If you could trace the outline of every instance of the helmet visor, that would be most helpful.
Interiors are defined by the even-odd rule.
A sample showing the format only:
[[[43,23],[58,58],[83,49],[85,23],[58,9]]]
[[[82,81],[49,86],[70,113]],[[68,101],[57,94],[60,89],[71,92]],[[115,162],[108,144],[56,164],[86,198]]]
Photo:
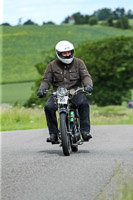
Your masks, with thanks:
[[[57,52],[59,57],[63,59],[68,59],[73,58],[74,54],[74,50],[71,50],[69,55],[68,56],[66,52],[59,52],[60,51]],[[62,54],[64,53],[65,55]]]

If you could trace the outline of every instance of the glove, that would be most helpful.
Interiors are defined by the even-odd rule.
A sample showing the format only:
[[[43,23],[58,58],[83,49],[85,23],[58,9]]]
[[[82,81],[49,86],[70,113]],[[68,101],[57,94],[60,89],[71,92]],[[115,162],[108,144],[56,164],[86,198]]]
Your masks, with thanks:
[[[39,89],[39,91],[37,93],[38,98],[42,98],[45,97],[46,93],[47,93],[45,88],[43,88]]]
[[[93,89],[93,87],[88,84],[84,86],[84,90],[85,92],[92,93]]]

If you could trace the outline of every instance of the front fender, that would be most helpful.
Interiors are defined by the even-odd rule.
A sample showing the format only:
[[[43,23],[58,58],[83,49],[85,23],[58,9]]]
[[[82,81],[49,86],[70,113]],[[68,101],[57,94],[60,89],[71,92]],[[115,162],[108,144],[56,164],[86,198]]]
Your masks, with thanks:
[[[68,113],[67,109],[65,108],[59,108],[58,112],[60,113],[58,114],[63,113]]]

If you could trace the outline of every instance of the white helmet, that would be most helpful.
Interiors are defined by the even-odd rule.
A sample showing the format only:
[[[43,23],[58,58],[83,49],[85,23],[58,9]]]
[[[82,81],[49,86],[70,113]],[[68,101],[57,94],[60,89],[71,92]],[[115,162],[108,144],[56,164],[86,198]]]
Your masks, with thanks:
[[[68,41],[61,41],[57,43],[55,50],[56,50],[56,54],[59,60],[64,63],[66,64],[70,64],[73,60],[74,56],[74,48],[73,44]],[[69,56],[62,56],[62,52],[68,52],[66,51],[71,51],[71,55]]]

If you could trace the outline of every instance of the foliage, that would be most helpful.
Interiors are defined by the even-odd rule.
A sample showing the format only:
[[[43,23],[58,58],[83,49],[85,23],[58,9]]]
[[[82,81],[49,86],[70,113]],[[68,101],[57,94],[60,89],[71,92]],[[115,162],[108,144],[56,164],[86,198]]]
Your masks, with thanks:
[[[5,23],[0,24],[3,26],[12,26],[10,24],[5,22]]]
[[[76,24],[88,24],[90,16],[91,17],[97,17],[98,20],[101,21],[107,20],[111,18],[111,19],[116,20],[120,19],[122,17],[127,17],[129,19],[133,19],[133,12],[132,10],[128,10],[127,13],[124,8],[119,8],[119,7],[114,10],[109,9],[111,8],[105,8],[99,9],[95,11],[94,11],[92,15],[83,15],[79,12],[75,13],[71,16],[66,17],[62,23],[67,23],[65,24],[69,23],[69,19],[70,17],[74,17],[75,23]]]
[[[124,16],[122,17],[118,20],[117,21],[114,25],[115,27],[124,29],[128,29],[129,27],[129,22],[127,17]]]
[[[129,9],[126,16],[130,19],[133,19],[133,12],[130,8],[130,11]]]
[[[115,20],[117,20],[121,18],[122,17],[127,17],[128,19],[132,19],[133,17],[133,12],[132,10],[128,10],[127,13],[124,8],[118,8],[120,7],[116,8],[115,10],[108,9],[110,8],[105,8],[99,9],[96,11],[94,11],[93,16],[95,16],[99,19],[97,20],[109,20],[107,19],[111,18]]]
[[[98,22],[98,18],[93,16],[89,18],[89,24],[92,25],[96,25]]]
[[[55,23],[51,21],[47,21],[49,22],[43,22],[43,26],[44,25],[48,24],[55,25]]]
[[[114,19],[120,19],[121,17],[126,16],[126,13],[124,8],[117,8],[113,11],[114,17]]]
[[[89,22],[89,15],[83,15],[79,12],[75,13],[70,17],[73,17],[75,22],[75,24],[88,24]],[[70,16],[66,17],[62,23],[67,23],[65,24],[69,23],[69,20]]]
[[[108,8],[102,8],[104,9],[100,9],[96,11],[94,11],[93,16],[95,16],[100,20],[105,20],[109,18],[111,15],[112,17],[112,10]]]
[[[22,25],[35,25],[35,23],[29,19],[30,20],[28,20]]]
[[[89,22],[89,15],[85,15],[85,16],[81,14],[80,13],[80,12],[76,13],[71,16],[74,17],[75,23],[76,24],[88,24]]]
[[[113,17],[109,17],[107,20],[108,27],[109,26],[113,26],[114,25],[113,22]]]
[[[100,41],[96,41],[92,42],[92,41],[85,42],[79,46],[78,50],[77,48],[76,56],[81,58],[85,63],[88,69],[88,70],[92,76],[94,84],[93,101],[95,103],[100,106],[111,105],[120,105],[123,101],[130,97],[130,94],[129,89],[131,89],[133,84],[133,37],[115,37],[117,38],[104,39]]]

